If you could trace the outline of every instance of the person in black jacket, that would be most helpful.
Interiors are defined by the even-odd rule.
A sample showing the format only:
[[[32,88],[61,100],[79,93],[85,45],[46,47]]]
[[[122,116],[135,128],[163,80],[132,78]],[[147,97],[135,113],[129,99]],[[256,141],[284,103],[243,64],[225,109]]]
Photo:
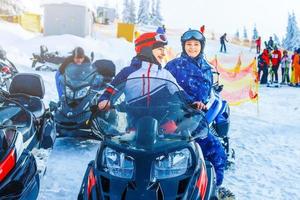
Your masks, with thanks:
[[[91,62],[89,58],[89,57],[86,56],[84,52],[84,49],[80,47],[76,47],[72,52],[72,55],[66,58],[64,62],[63,62],[59,68],[59,70],[60,74],[64,74],[65,70],[65,69],[69,64],[73,63],[79,65],[83,63],[89,63]]]
[[[223,47],[224,49],[225,54],[227,50],[226,51],[226,46],[225,42],[228,42],[226,38],[227,34],[225,33],[223,33],[225,34],[220,37],[220,41],[221,45],[220,52],[223,52]]]
[[[56,85],[58,93],[58,96],[61,97],[63,93],[63,81],[61,80],[67,66],[72,63],[79,65],[83,64],[84,63],[89,63],[91,62],[89,58],[89,57],[86,56],[82,47],[77,47],[72,51],[72,55],[66,58],[59,68],[55,76],[56,81]]]

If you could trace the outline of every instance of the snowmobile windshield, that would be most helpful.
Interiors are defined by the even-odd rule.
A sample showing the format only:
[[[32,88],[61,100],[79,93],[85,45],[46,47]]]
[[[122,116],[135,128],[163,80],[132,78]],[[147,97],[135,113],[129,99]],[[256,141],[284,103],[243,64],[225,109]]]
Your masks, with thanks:
[[[27,111],[19,105],[12,100],[13,101],[8,100],[4,100],[6,101],[0,102],[0,127],[9,127],[14,126],[18,128],[23,128],[27,126],[31,123],[30,117]]]
[[[2,105],[0,108],[0,126],[3,127],[11,126],[24,127],[28,122],[28,118],[26,113],[23,109],[16,105],[14,105],[11,103],[7,105]]]
[[[17,115],[21,110],[21,108],[17,107],[12,107],[10,106],[8,107],[4,106],[6,107],[1,107],[0,110],[0,124],[2,125],[4,124],[9,120]],[[10,125],[12,125],[11,123]]]
[[[151,149],[161,148],[166,145],[173,143],[179,143],[183,141],[187,142],[208,132],[208,125],[203,114],[191,108],[184,99],[183,93],[179,88],[177,84],[165,79],[142,77],[144,78],[131,78],[114,88],[114,93],[111,98],[111,107],[116,110],[117,120],[115,123],[107,122],[102,118],[98,117],[93,120],[93,126],[99,129],[99,134],[104,133],[103,137],[116,144],[122,145],[128,145],[128,148],[139,149],[148,149],[150,144]]]
[[[89,63],[85,63],[80,65],[72,64],[68,65],[66,68],[65,72],[65,76],[66,84],[70,86],[75,89],[78,88],[89,85],[93,82],[94,78],[95,78],[96,72],[95,68]]]
[[[16,129],[9,127],[0,127],[0,162],[7,154],[9,149],[10,150],[12,146],[13,145],[17,135],[16,134]]]

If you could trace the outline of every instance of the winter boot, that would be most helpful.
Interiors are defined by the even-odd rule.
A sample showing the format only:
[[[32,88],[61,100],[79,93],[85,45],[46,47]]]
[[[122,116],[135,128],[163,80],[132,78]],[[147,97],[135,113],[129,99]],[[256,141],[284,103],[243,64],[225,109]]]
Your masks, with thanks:
[[[221,200],[234,200],[236,199],[234,194],[228,189],[224,187],[219,187],[218,190],[218,199]]]

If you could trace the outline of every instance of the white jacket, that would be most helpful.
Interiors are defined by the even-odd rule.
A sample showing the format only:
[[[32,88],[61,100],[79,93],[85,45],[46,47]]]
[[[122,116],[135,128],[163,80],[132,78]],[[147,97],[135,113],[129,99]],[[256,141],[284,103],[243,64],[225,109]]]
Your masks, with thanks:
[[[162,68],[157,65],[146,62],[143,61],[141,68],[129,75],[125,87],[125,94],[127,102],[132,102],[140,99],[139,97],[143,98],[147,95],[151,95],[163,88],[167,87],[170,93],[173,94],[179,89],[182,90],[180,86],[177,84],[176,80],[170,72]]]

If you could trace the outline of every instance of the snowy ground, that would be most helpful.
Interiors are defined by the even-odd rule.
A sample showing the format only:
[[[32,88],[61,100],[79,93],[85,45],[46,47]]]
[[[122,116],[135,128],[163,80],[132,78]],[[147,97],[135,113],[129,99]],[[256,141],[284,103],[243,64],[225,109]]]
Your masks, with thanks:
[[[298,142],[300,138],[300,88],[283,87],[278,89],[261,87],[259,105],[248,103],[231,109],[231,128],[230,132],[232,145],[236,152],[236,167],[226,172],[224,185],[232,190],[236,195],[238,199],[262,199],[295,200],[300,199],[299,189],[300,185],[300,146]],[[31,69],[30,53],[39,51],[39,45],[43,44],[47,45],[50,51],[59,51],[63,53],[67,53],[76,46],[83,46],[87,52],[94,51],[97,58],[105,58],[112,59],[116,64],[119,70],[126,65],[134,54],[133,45],[122,39],[116,39],[111,36],[115,34],[111,27],[102,27],[102,30],[95,33],[93,38],[80,38],[69,35],[46,37],[36,34],[29,33],[17,26],[0,21],[0,45],[8,52],[8,56],[17,66],[21,72],[36,72]],[[73,139],[58,139],[48,161],[48,169],[41,186],[39,200],[58,199],[76,199],[86,167],[90,160],[94,159],[98,145],[96,141],[80,141]],[[255,55],[246,48],[228,44],[228,54],[218,54],[219,46],[218,41],[207,40],[206,49],[207,57],[212,58],[217,54],[220,61],[223,65],[233,66],[236,62],[238,55],[242,55],[243,64],[247,65]],[[57,95],[54,86],[54,72],[37,72],[44,77],[46,91],[45,102],[47,103],[51,100],[57,100]],[[180,51],[180,34],[173,33],[169,37],[169,43],[176,51]]]

